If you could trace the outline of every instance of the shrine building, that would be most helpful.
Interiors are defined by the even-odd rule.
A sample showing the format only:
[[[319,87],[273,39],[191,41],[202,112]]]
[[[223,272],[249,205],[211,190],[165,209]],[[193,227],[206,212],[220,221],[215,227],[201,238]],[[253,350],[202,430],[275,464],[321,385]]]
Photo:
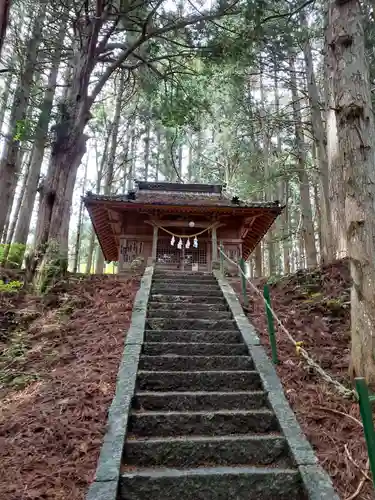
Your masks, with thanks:
[[[246,261],[283,209],[278,202],[242,202],[236,197],[231,197],[226,194],[223,185],[211,184],[184,184],[178,183],[137,181],[135,190],[122,195],[96,195],[88,192],[84,201],[106,261],[118,261],[118,272],[126,271],[137,258],[147,263],[171,269],[209,271],[218,266],[219,256],[218,246],[222,244],[227,255],[237,263],[242,256]]]

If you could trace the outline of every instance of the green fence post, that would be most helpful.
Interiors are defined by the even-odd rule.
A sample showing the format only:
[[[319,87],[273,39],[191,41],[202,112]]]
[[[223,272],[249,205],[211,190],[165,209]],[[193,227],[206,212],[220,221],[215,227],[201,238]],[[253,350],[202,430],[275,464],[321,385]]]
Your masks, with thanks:
[[[240,261],[240,268],[242,272],[240,273],[241,275],[242,290],[244,302],[245,307],[246,305],[247,307],[249,303],[247,293],[247,281],[245,275],[245,262],[243,258],[241,256]]]
[[[266,283],[264,286],[264,293],[265,305],[269,334],[270,342],[272,354],[272,360],[274,364],[278,364],[279,362],[277,351],[277,347],[275,334],[274,319],[272,313],[270,309],[271,305],[270,292],[269,287]]]
[[[372,410],[369,395],[368,388],[366,382],[364,378],[356,378],[355,380],[357,392],[358,393],[360,410],[367,447],[372,478],[374,489],[375,487],[375,434],[372,414]]]
[[[224,253],[224,247],[222,242],[220,242],[220,271],[223,277],[224,277],[224,256],[223,251]]]

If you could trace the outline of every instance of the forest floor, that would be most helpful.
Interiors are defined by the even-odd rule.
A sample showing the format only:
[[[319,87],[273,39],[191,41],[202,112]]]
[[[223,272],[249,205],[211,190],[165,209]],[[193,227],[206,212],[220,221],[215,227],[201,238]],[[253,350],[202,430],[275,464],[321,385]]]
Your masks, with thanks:
[[[10,500],[83,500],[94,474],[104,432],[108,408],[113,397],[117,372],[123,349],[124,334],[129,324],[134,297],[139,285],[139,276],[120,277],[108,276],[70,277],[68,281],[58,284],[46,295],[39,298],[21,293],[0,295],[0,498]]]
[[[276,369],[281,380],[287,397],[306,436],[314,448],[321,464],[331,477],[342,500],[369,500],[375,498],[370,480],[366,480],[363,472],[367,471],[367,454],[358,405],[337,394],[332,386],[328,386],[320,376],[307,368],[305,362],[298,356],[294,347],[279,328],[277,334],[278,353],[280,362]],[[350,275],[348,261],[338,261],[332,265],[310,271],[301,271],[296,274],[285,277],[270,286],[273,310],[296,341],[303,341],[303,346],[311,357],[331,376],[349,388],[352,387],[348,372],[350,349]],[[258,333],[269,355],[271,354],[263,299],[249,288],[248,293],[250,300],[248,316]],[[238,278],[230,280],[242,301],[241,288]],[[262,291],[265,280],[259,279],[252,282]]]

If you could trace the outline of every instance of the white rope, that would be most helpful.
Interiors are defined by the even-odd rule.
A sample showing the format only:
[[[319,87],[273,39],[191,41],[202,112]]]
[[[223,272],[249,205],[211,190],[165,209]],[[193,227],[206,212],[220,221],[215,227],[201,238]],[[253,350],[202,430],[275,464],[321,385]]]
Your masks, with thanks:
[[[281,329],[296,348],[297,352],[304,358],[308,365],[312,367],[315,371],[321,375],[324,380],[335,387],[338,392],[346,398],[350,398],[354,397],[357,398],[356,392],[347,388],[339,382],[331,377],[328,373],[323,370],[319,364],[318,364],[310,357],[305,349],[301,347],[301,343],[296,341],[295,340],[290,333],[282,323],[272,308],[265,299],[262,293],[246,276],[238,264],[225,254],[221,247],[218,247],[221,254],[230,262],[236,266],[254,291],[262,298],[266,306]]]

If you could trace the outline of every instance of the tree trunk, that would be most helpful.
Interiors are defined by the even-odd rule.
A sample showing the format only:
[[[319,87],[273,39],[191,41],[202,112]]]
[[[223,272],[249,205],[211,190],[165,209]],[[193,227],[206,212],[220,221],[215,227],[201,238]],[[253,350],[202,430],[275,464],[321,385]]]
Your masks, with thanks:
[[[285,274],[290,274],[291,270],[290,265],[290,247],[289,224],[289,209],[288,205],[289,199],[289,185],[288,181],[284,180],[280,186],[280,201],[285,204],[285,208],[280,217],[281,219],[282,248],[283,260],[283,269]]]
[[[156,149],[155,168],[155,182],[157,182],[159,178],[160,165],[161,145],[161,133],[160,128],[161,127],[157,126],[156,133]]]
[[[129,165],[128,188],[127,186],[128,191],[131,191],[133,187],[134,177],[135,173],[136,159],[137,143],[136,124],[136,120],[134,119],[131,124],[131,147],[130,145],[131,156],[129,164]]]
[[[95,250],[95,237],[96,239],[95,231],[91,228],[89,243],[86,267],[85,273],[87,274],[91,274],[91,273],[93,258]]]
[[[14,72],[10,71],[7,76],[5,83],[5,88],[2,94],[1,98],[0,119],[0,131],[1,133],[3,129],[5,113],[8,106],[9,97],[10,91],[12,85],[13,73]]]
[[[150,119],[146,117],[146,127],[144,141],[144,159],[143,157],[144,165],[144,179],[145,181],[149,180],[149,176],[150,156],[150,142],[151,126]]]
[[[79,266],[80,251],[81,241],[82,228],[83,210],[83,201],[81,197],[78,217],[77,226],[77,232],[76,237],[75,248],[73,268],[73,272],[76,273],[80,271]],[[87,174],[88,160],[88,155],[87,157],[85,165],[84,177],[82,187],[82,197],[84,196],[86,189]]]
[[[0,57],[1,55],[4,42],[8,25],[10,8],[11,4],[11,0],[0,0]]]
[[[263,269],[262,262],[262,249],[261,242],[260,244],[259,242],[254,251],[255,268],[256,276],[257,278],[262,277],[263,274],[262,269]]]
[[[19,83],[15,91],[12,107],[10,114],[10,134],[0,164],[0,234],[3,233],[6,220],[7,212],[12,204],[14,196],[18,178],[20,166],[18,160],[20,141],[21,143],[25,122],[26,114],[33,78],[37,57],[38,48],[41,40],[41,34],[46,12],[44,2],[42,2],[39,10],[36,15],[31,36],[26,47],[26,59],[23,72],[22,72]]]
[[[22,203],[20,214],[15,233],[15,243],[26,244],[28,236],[30,224],[35,202],[44,154],[53,103],[56,87],[58,72],[61,56],[62,46],[66,28],[66,23],[62,23],[57,41],[57,44],[52,57],[50,74],[49,74],[47,86],[41,106],[40,113],[36,127],[29,174],[25,194]]]
[[[317,256],[311,203],[308,176],[306,170],[306,155],[303,134],[301,111],[300,101],[298,95],[295,68],[295,55],[289,56],[289,65],[293,106],[293,116],[295,124],[295,137],[298,159],[298,174],[302,215],[302,229],[308,267],[313,267],[317,265]]]
[[[334,92],[334,76],[336,64],[333,53],[329,48],[329,41],[331,37],[329,25],[326,30],[325,51],[325,93],[326,115],[327,143],[328,174],[329,176],[329,198],[331,214],[332,242],[334,258],[343,258],[347,256],[347,247],[346,240],[344,215],[345,211],[345,201],[342,166],[338,160],[339,155],[339,151]]]
[[[318,88],[316,82],[313,64],[312,50],[309,38],[307,38],[304,44],[304,57],[306,70],[307,88],[311,108],[312,126],[318,161],[320,190],[321,232],[321,246],[320,251],[322,264],[331,262],[334,258],[332,235],[331,218],[329,194],[329,179],[328,162],[326,146],[326,135],[322,118]],[[300,17],[302,25],[308,34],[308,25],[305,13],[301,10]]]
[[[27,181],[28,175],[30,168],[30,154],[25,164],[22,183],[18,199],[15,208],[12,221],[9,226],[9,231],[7,231],[6,243],[7,245],[4,251],[2,266],[6,266],[6,264],[8,257],[15,230],[16,225],[19,217],[21,204],[26,190]],[[23,252],[17,252],[17,255],[19,255],[20,261],[11,265],[17,264],[21,267],[23,259]],[[26,245],[26,240],[24,244]],[[18,243],[17,241],[14,242]]]
[[[371,386],[375,388],[375,268],[374,264],[375,246],[375,180],[374,165],[375,129],[371,98],[368,66],[366,60],[363,19],[359,0],[350,0],[345,3],[331,0],[329,8],[328,43],[328,52],[333,63],[333,88],[338,137],[338,152],[337,163],[344,175],[345,203],[345,230],[352,277],[351,304],[351,332],[352,336],[351,371],[352,376],[363,376]]]
[[[109,195],[113,189],[114,173],[116,158],[117,149],[118,143],[118,137],[121,114],[122,98],[125,86],[125,70],[121,70],[120,75],[118,88],[116,88],[116,103],[113,117],[112,122],[110,129],[110,146],[108,156],[107,166],[105,180],[104,190],[104,194]]]
[[[189,141],[188,156],[188,181],[191,182],[192,182],[193,176],[193,149],[192,144],[193,140],[193,136],[192,132],[189,132],[189,136],[188,143]]]

